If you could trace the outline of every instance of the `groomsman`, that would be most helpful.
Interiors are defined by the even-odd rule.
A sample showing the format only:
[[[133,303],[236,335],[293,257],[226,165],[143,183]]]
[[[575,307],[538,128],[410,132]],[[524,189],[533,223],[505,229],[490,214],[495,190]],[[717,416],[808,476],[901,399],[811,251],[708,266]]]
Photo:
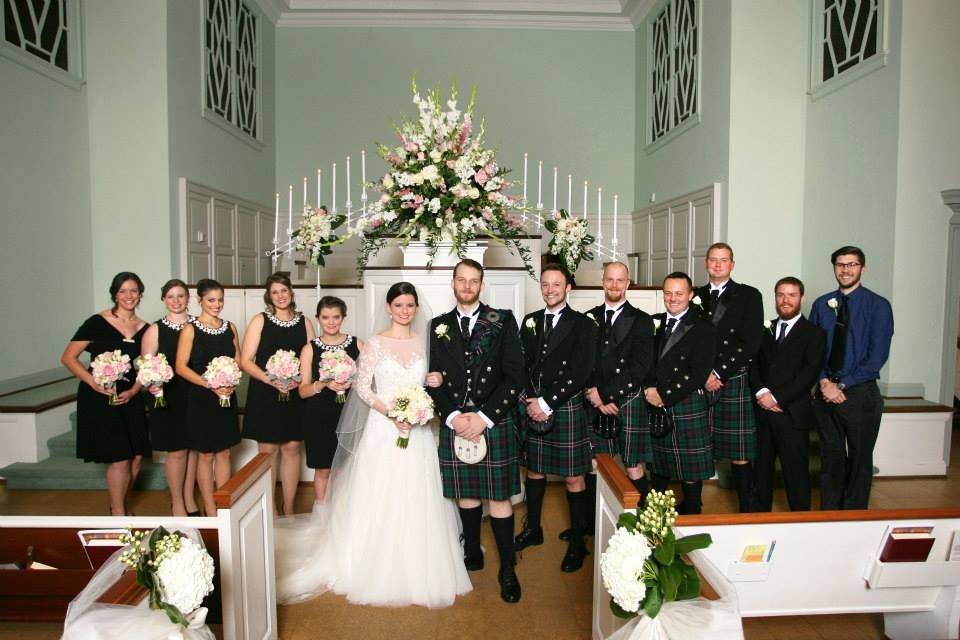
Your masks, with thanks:
[[[661,492],[667,488],[670,478],[683,482],[683,500],[678,506],[679,514],[699,514],[702,510],[702,481],[714,475],[713,453],[708,420],[708,408],[703,386],[714,364],[715,346],[715,329],[709,321],[690,308],[694,293],[692,282],[687,274],[674,271],[663,280],[665,313],[653,315],[653,324],[656,329],[654,344],[655,362],[644,382],[645,399],[655,408],[650,409],[651,431],[657,423],[663,434],[652,433],[652,453],[651,472],[653,488]]]
[[[568,548],[561,565],[561,571],[572,572],[581,568],[587,551],[583,538],[587,525],[587,496],[584,476],[592,467],[588,433],[589,425],[583,390],[592,371],[596,347],[596,326],[593,321],[569,307],[566,299],[571,287],[569,273],[558,265],[548,265],[541,271],[540,288],[546,308],[525,316],[520,335],[524,357],[525,383],[519,406],[524,430],[524,451],[527,469],[526,486],[527,516],[523,530],[515,537],[516,550],[543,543],[541,516],[547,473],[565,477],[570,519]]]
[[[788,502],[791,510],[810,510],[809,432],[814,422],[811,392],[821,372],[826,344],[825,331],[807,320],[801,313],[804,291],[804,284],[795,277],[784,277],[775,284],[775,297],[778,317],[770,321],[762,337],[761,347],[751,369],[751,381],[760,410],[757,414],[758,449],[755,474],[755,511],[772,511],[773,479],[776,457],[780,459]]]
[[[763,323],[763,306],[761,293],[753,287],[733,281],[730,276],[735,265],[732,247],[719,241],[710,246],[705,261],[709,283],[697,289],[696,294],[704,304],[702,308],[716,329],[716,355],[712,369],[704,387],[709,394],[710,405],[709,416],[715,459],[731,459],[733,481],[738,494],[740,512],[751,511],[752,493],[752,461],[756,454],[756,425],[749,379],[749,367],[760,346]]]
[[[595,366],[586,398],[593,410],[593,429],[589,432],[593,453],[619,454],[634,486],[641,494],[641,505],[649,487],[644,464],[652,455],[645,400],[642,391],[642,384],[653,363],[653,322],[648,314],[632,306],[625,297],[630,283],[628,266],[621,262],[611,262],[606,265],[603,272],[604,303],[590,310],[587,314],[598,325]],[[595,512],[596,472],[586,475],[588,498],[591,502],[590,515]],[[601,419],[617,423],[616,434],[606,438],[598,432],[598,423]]]
[[[446,427],[440,431],[439,456],[444,495],[457,500],[463,527],[465,563],[468,570],[475,571],[485,567],[480,542],[483,500],[489,500],[491,525],[500,556],[499,578],[502,599],[511,604],[521,599],[521,588],[514,570],[514,517],[510,496],[520,493],[519,460],[519,440],[514,407],[523,385],[522,372],[523,362],[516,321],[510,310],[494,309],[478,301],[484,286],[484,269],[478,262],[466,258],[454,267],[452,286],[457,303],[455,309],[432,320],[430,342],[430,366],[442,375],[442,386],[428,390]],[[487,454],[481,461],[471,465],[461,461],[455,453],[455,434],[469,441],[486,440]]]
[[[813,304],[810,320],[825,330],[828,349],[814,404],[818,424],[821,452],[821,509],[868,509],[873,469],[872,456],[883,412],[883,401],[876,383],[880,370],[888,358],[894,327],[891,305],[886,299],[861,285],[861,277],[865,267],[865,254],[855,246],[843,246],[830,255],[839,289],[821,296]]]

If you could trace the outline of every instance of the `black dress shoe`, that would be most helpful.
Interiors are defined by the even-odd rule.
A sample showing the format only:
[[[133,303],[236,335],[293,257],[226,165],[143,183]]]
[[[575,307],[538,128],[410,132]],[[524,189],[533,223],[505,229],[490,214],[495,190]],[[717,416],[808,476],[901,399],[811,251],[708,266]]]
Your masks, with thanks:
[[[474,556],[468,555],[464,557],[464,562],[465,566],[468,571],[478,571],[484,569],[484,557],[482,552]]]
[[[187,516],[190,517],[201,517],[201,513],[199,509],[198,510],[189,512],[187,512]]]
[[[544,542],[542,527],[534,530],[526,528],[515,536],[514,545],[517,552],[522,551],[525,547],[542,545]]]
[[[498,575],[498,579],[501,589],[500,594],[503,601],[509,603],[517,603],[521,598],[521,587],[517,577],[514,571],[511,569],[509,570],[501,570]]]
[[[571,532],[571,529],[567,528],[558,535],[558,539],[562,541],[569,541]],[[594,536],[594,530],[591,526],[591,528],[583,533],[586,536]]]
[[[579,570],[583,565],[585,557],[589,552],[584,544],[582,540],[578,542],[571,542],[563,559],[561,565],[561,571],[570,573]]]

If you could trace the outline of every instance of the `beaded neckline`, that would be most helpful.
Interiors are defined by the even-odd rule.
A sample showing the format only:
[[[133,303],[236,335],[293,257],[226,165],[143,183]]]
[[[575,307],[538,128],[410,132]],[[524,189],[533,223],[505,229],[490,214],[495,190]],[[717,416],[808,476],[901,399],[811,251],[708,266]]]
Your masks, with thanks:
[[[229,322],[223,320],[220,328],[214,329],[202,324],[198,318],[193,318],[190,322],[199,330],[209,335],[220,335],[226,332],[229,328]]]
[[[313,339],[313,343],[323,351],[335,351],[344,350],[350,346],[354,339],[353,335],[347,335],[346,339],[341,343],[334,345],[330,345],[322,342],[321,338],[318,337]]]
[[[188,314],[186,320],[182,323],[177,324],[169,321],[166,317],[161,318],[159,322],[171,330],[179,332],[185,324],[191,322],[196,318],[193,316]]]
[[[298,324],[302,317],[302,313],[296,313],[292,319],[284,321],[278,318],[274,315],[267,311],[263,313],[271,322],[283,328],[289,328]]]

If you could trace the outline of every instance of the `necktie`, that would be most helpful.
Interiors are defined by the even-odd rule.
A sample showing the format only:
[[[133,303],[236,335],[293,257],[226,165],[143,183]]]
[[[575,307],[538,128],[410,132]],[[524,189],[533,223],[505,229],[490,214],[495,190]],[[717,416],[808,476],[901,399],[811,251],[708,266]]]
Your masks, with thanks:
[[[710,311],[715,310],[718,305],[719,299],[721,293],[720,289],[713,289],[710,293]]]
[[[612,326],[613,320],[613,316],[616,311],[607,308],[606,312],[606,316],[605,327],[608,332]]]
[[[781,321],[780,323],[778,336],[777,339],[777,344],[782,343],[786,336],[787,323]]]
[[[845,350],[849,321],[848,297],[841,294],[839,305],[837,311],[837,316],[833,334],[830,354],[828,362],[828,368],[831,373],[837,374],[844,368]]]
[[[660,352],[661,354],[668,341],[677,322],[677,318],[668,318],[664,330],[660,343]]]
[[[470,338],[470,322],[471,318],[468,316],[461,316],[460,320],[461,330],[462,336],[465,342],[469,342]]]
[[[545,324],[544,337],[547,341],[554,327],[554,320],[555,314],[549,313],[545,313]]]

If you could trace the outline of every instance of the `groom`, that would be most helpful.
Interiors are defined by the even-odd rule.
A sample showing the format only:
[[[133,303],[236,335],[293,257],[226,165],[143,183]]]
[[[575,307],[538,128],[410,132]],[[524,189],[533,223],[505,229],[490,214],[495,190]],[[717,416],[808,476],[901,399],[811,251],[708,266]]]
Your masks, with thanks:
[[[439,459],[445,497],[457,499],[463,527],[465,564],[469,571],[483,569],[484,559],[480,544],[482,500],[489,500],[491,525],[499,552],[501,597],[507,603],[517,603],[521,597],[521,588],[514,570],[514,517],[510,496],[520,493],[518,449],[519,443],[514,407],[522,385],[523,361],[516,320],[510,310],[496,310],[478,301],[484,287],[482,266],[474,260],[464,259],[454,267],[452,286],[457,303],[457,308],[432,320],[430,340],[430,369],[441,373],[443,381],[439,388],[427,388],[435,403],[438,415],[447,428],[440,429]],[[486,439],[487,455],[476,464],[463,463],[455,454],[455,434],[470,440]]]

